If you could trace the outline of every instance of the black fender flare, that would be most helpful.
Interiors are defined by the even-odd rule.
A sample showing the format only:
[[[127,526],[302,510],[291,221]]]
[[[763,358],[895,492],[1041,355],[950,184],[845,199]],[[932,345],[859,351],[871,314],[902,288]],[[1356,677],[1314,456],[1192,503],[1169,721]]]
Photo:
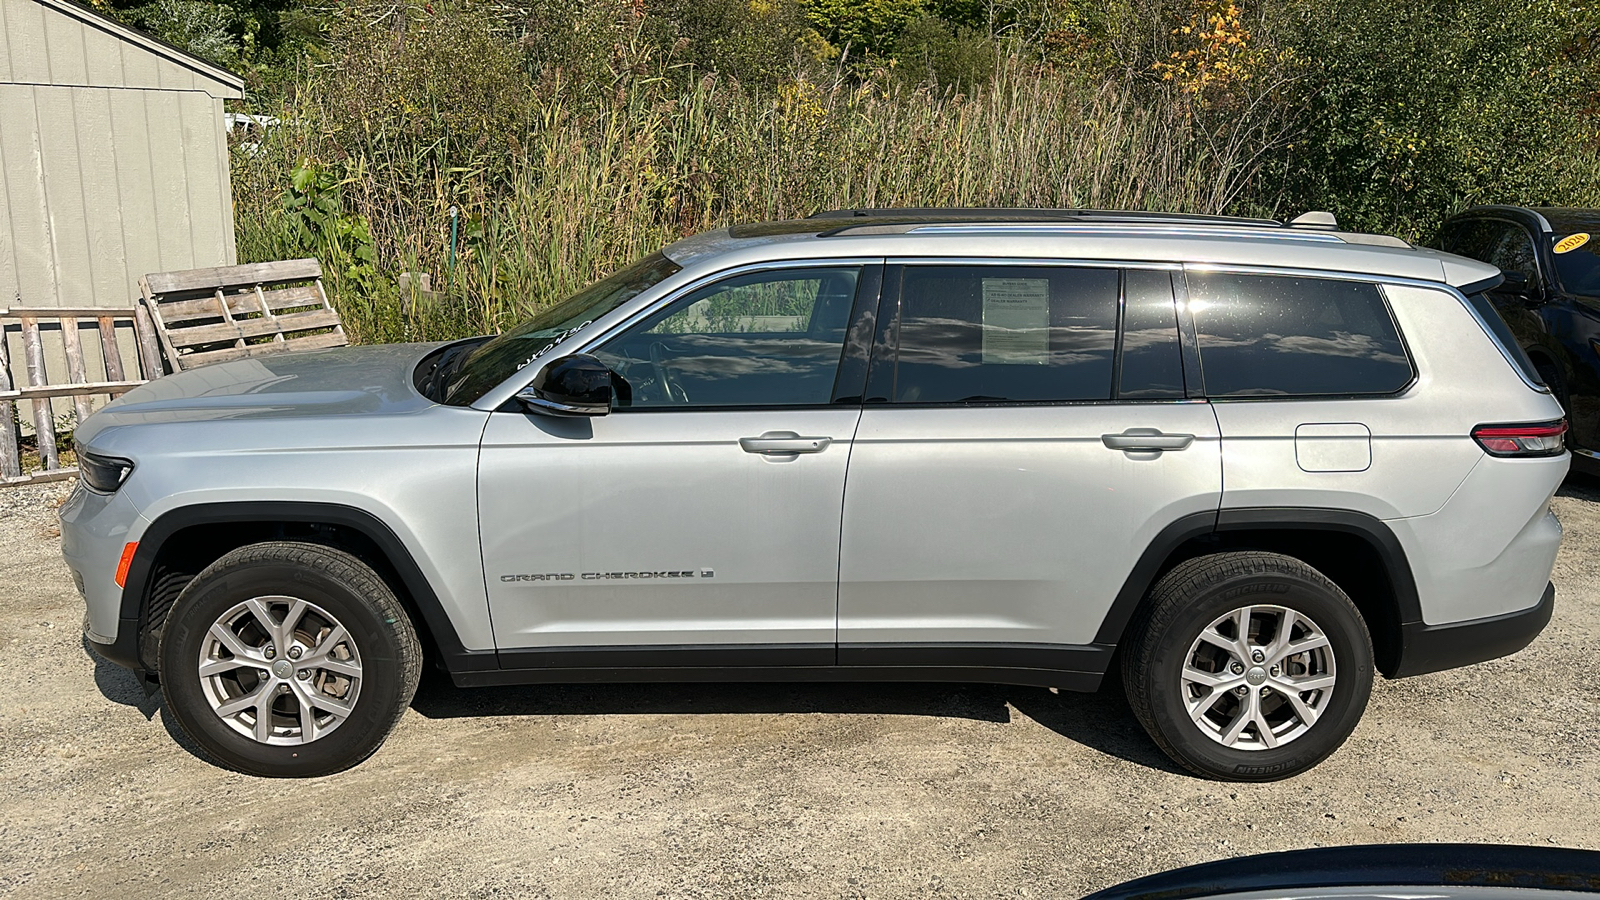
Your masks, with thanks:
[[[1405,626],[1422,622],[1421,605],[1412,571],[1400,541],[1383,521],[1371,515],[1351,510],[1320,508],[1263,507],[1231,509],[1186,515],[1163,529],[1152,541],[1134,567],[1108,611],[1093,642],[1097,644],[1115,645],[1120,641],[1130,620],[1169,558],[1182,544],[1205,535],[1250,530],[1272,529],[1337,532],[1357,536],[1369,544],[1380,557],[1393,593],[1398,625]]]
[[[124,583],[116,642],[101,651],[113,661],[140,672],[152,671],[140,654],[144,616],[154,565],[167,541],[181,530],[195,526],[234,523],[333,525],[360,533],[379,549],[401,582],[447,668],[452,671],[480,671],[498,668],[496,650],[467,650],[432,587],[404,543],[384,521],[367,510],[341,504],[307,501],[247,501],[198,504],[176,508],[161,515],[142,533]]]

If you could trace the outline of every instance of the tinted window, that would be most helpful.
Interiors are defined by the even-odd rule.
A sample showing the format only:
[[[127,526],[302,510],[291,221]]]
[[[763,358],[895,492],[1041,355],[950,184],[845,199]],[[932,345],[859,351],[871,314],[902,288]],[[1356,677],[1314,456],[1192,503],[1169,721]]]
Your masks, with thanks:
[[[1600,296],[1600,241],[1593,239],[1582,240],[1584,232],[1571,236],[1558,234],[1551,239],[1555,247],[1562,247],[1562,239],[1566,240],[1569,248],[1552,255],[1562,288],[1572,293],[1591,297]]]
[[[1191,273],[1187,282],[1197,329],[1206,393],[1213,397],[1379,394],[1397,391],[1411,381],[1412,369],[1377,285],[1310,278],[1202,273]]]
[[[1124,306],[1119,398],[1180,398],[1185,395],[1182,361],[1179,343],[1175,307],[1170,274],[1163,271],[1128,270],[1124,276]]]
[[[1440,247],[1447,252],[1482,260],[1486,259],[1491,248],[1499,236],[1504,223],[1498,223],[1482,219],[1469,219],[1448,222],[1442,230]]]
[[[778,270],[735,277],[695,292],[607,343],[595,354],[623,378],[631,391],[631,408],[803,405],[830,403],[860,270],[844,268]]]
[[[461,358],[458,368],[446,375],[445,402],[458,405],[472,404],[490,389],[552,349],[574,331],[614,309],[678,271],[682,268],[657,252],[544,310],[530,320],[477,347]]]
[[[1535,245],[1531,234],[1520,226],[1509,223],[1496,223],[1499,227],[1496,238],[1484,260],[1506,272],[1520,272],[1526,275],[1530,284],[1537,284],[1537,268],[1535,260]]]
[[[1119,283],[1118,270],[1057,267],[982,266],[922,266],[904,268],[899,325],[891,398],[902,403],[1105,400],[1111,396]]]
[[[1521,371],[1528,380],[1536,384],[1543,384],[1544,380],[1517,341],[1514,335],[1487,295],[1482,293],[1467,295],[1468,304],[1477,314],[1503,352]]]

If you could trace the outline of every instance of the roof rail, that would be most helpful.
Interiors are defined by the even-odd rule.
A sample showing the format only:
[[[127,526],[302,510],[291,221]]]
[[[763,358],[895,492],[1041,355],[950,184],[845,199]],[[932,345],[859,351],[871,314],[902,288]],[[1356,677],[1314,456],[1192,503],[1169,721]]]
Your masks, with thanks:
[[[1283,223],[1272,219],[1197,214],[1120,210],[1025,208],[915,208],[868,208],[818,211],[807,218],[841,220],[864,219],[878,220],[879,224],[895,221],[939,220],[948,221],[1019,221],[1142,222],[1156,224],[1207,224],[1258,227],[1284,227]]]

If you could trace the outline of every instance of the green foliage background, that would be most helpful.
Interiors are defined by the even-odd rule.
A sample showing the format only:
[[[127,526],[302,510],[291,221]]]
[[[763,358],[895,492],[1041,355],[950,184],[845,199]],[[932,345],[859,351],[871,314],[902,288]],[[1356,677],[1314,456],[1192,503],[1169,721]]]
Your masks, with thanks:
[[[345,318],[360,340],[432,339],[495,330],[671,239],[732,222],[802,216],[823,207],[954,204],[1165,209],[1288,217],[1309,209],[1332,209],[1344,225],[1425,241],[1447,213],[1475,202],[1600,206],[1600,13],[1584,0],[666,0],[346,0],[328,8],[293,0],[97,0],[103,9],[245,74],[251,93],[240,109],[279,120],[263,134],[237,139],[233,167],[240,254],[243,259],[322,256]],[[432,272],[440,298],[401,298],[397,276],[408,271]]]

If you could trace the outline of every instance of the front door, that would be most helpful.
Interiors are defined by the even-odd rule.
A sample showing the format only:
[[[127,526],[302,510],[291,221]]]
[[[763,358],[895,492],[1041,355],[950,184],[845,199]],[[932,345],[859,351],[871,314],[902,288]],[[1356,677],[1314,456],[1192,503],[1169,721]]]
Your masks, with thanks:
[[[1218,427],[1209,404],[1187,400],[1170,270],[1043,265],[909,264],[886,270],[885,316],[898,296],[898,313],[875,355],[865,410],[856,439],[845,498],[840,587],[840,663],[868,665],[995,666],[1093,672],[1107,654],[1089,646],[1142,552],[1165,527],[1187,516],[1215,516],[1222,490]]]
[[[479,484],[483,555],[497,645],[519,665],[831,665],[834,661],[839,527],[846,469],[860,412],[860,386],[841,382],[864,377],[863,366],[841,365],[856,299],[875,305],[877,277],[853,265],[765,270],[731,277],[684,296],[592,351],[622,378],[617,409],[603,417],[570,420],[520,412],[494,412],[483,438]]]

